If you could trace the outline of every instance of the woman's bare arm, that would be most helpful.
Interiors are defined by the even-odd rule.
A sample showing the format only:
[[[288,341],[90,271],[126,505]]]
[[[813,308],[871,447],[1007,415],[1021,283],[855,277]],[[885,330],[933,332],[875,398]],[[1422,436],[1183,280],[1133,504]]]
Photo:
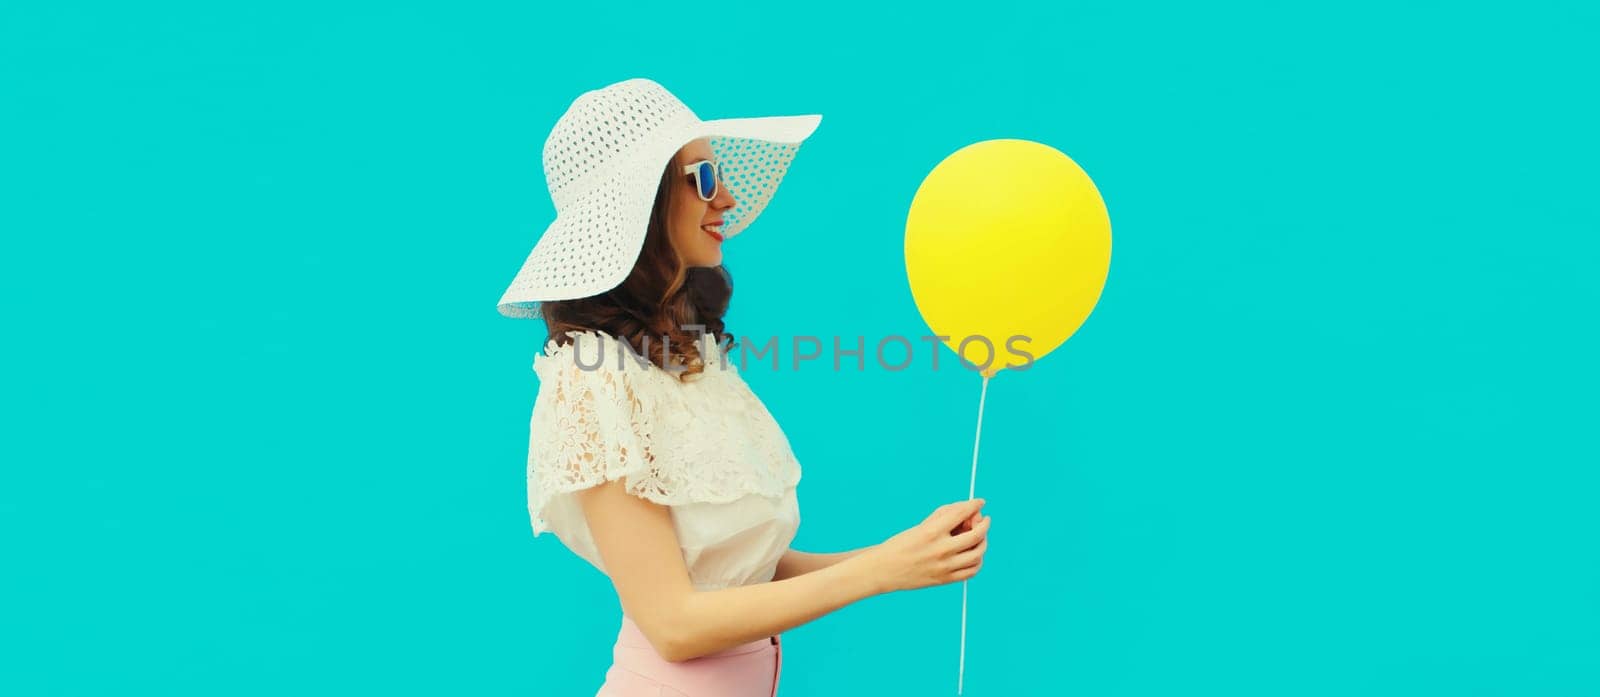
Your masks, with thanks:
[[[580,500],[605,567],[617,591],[624,612],[636,622],[658,652],[668,661],[684,660],[776,634],[805,623],[844,606],[880,592],[868,576],[855,567],[835,565],[825,572],[783,581],[696,593],[690,581],[668,507],[627,493],[619,479],[579,492]]]
[[[870,550],[876,545],[851,550],[831,553],[814,553],[797,550],[791,548],[786,551],[780,560],[773,580],[781,580],[823,569]],[[957,531],[969,530],[982,519],[981,514],[975,513],[958,527]]]
[[[708,591],[694,590],[674,528],[670,508],[626,492],[620,479],[579,491],[578,496],[603,563],[625,613],[636,622],[659,654],[668,661],[686,660],[787,631],[864,598],[894,590],[962,580],[977,572],[986,543],[987,526],[955,537],[948,532],[982,503],[945,506],[918,527],[879,545],[857,551],[875,550],[876,554],[859,553],[815,571],[772,582]]]
[[[780,580],[791,578],[827,568],[868,550],[870,546],[847,551],[830,553],[813,553],[790,549],[785,552],[778,564],[774,580]]]

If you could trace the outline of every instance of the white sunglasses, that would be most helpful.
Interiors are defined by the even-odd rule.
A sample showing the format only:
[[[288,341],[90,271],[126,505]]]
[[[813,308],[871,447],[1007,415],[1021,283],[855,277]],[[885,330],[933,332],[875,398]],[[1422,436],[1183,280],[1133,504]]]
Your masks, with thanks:
[[[716,197],[722,177],[722,168],[720,163],[715,163],[709,160],[701,160],[694,163],[686,165],[682,168],[683,173],[692,177],[695,181],[697,194],[701,200],[709,202]]]

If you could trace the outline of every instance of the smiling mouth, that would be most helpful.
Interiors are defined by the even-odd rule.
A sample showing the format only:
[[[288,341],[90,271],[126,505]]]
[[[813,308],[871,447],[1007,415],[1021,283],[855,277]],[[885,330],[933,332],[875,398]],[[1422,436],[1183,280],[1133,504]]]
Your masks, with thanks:
[[[721,224],[715,225],[705,225],[701,226],[702,230],[715,239],[720,242],[725,239],[721,231]]]

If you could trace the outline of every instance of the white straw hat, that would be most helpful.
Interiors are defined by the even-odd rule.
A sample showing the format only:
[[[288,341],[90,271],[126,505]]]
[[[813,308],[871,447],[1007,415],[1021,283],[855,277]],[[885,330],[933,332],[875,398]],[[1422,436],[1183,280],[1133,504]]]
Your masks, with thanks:
[[[767,205],[801,144],[819,124],[821,115],[778,116],[701,121],[685,104],[652,79],[634,78],[581,94],[556,123],[543,149],[544,172],[557,213],[498,302],[499,313],[512,318],[538,318],[541,301],[581,298],[603,293],[622,283],[634,265],[643,242],[663,169],[678,149],[698,138],[709,138],[714,159],[723,166],[723,183],[738,202],[723,215],[723,237],[729,239],[747,227]]]

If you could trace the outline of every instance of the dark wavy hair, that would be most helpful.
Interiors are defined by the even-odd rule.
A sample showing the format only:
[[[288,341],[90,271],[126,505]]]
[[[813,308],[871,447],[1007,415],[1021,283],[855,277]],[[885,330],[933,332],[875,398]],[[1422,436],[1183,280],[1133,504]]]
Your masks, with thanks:
[[[733,336],[726,331],[724,319],[733,291],[731,275],[723,265],[712,267],[687,267],[672,246],[667,224],[672,211],[673,186],[678,183],[675,154],[662,173],[641,251],[630,273],[617,287],[596,296],[540,303],[548,334],[547,340],[565,346],[573,341],[565,332],[572,330],[598,330],[626,342],[638,353],[660,368],[682,377],[704,371],[696,333],[684,328],[688,325],[700,325],[723,347],[733,347]]]

